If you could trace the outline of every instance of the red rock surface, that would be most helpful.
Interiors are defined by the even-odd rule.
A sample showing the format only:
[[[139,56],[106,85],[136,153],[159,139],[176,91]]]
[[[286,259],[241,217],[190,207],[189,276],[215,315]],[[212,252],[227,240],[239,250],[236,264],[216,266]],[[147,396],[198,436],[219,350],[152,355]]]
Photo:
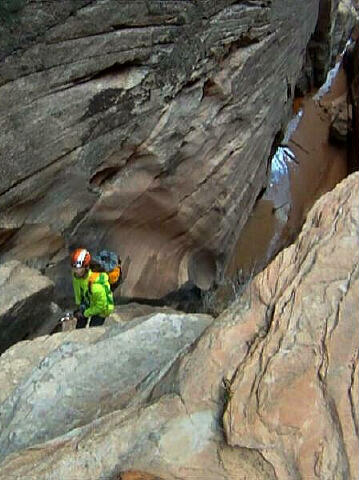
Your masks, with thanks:
[[[251,311],[260,313],[264,306],[267,313],[268,329],[263,338],[257,337],[238,366],[232,386],[232,395],[224,416],[226,438],[230,445],[260,450],[264,456],[274,467],[279,479],[299,478],[358,479],[358,392],[356,387],[358,374],[358,348],[359,328],[357,320],[358,291],[358,228],[359,224],[358,191],[358,174],[344,181],[334,190],[319,200],[309,215],[297,242],[279,254],[269,267],[255,279],[253,288],[257,293]]]

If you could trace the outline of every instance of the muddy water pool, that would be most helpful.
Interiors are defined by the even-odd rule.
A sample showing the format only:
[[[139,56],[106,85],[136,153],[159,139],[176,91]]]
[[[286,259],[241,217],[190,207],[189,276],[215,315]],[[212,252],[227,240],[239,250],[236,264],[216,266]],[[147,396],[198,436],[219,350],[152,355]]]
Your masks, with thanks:
[[[231,278],[240,272],[243,277],[255,274],[267,265],[279,250],[293,242],[300,230],[308,212],[318,198],[335,187],[348,173],[346,148],[329,144],[329,131],[331,120],[330,107],[345,96],[347,88],[345,74],[339,58],[336,66],[329,73],[326,82],[319,91],[304,98],[296,99],[293,106],[293,118],[287,128],[282,145],[277,150],[271,161],[271,169],[266,189],[263,195],[257,202],[253,212],[241,233],[233,255],[226,272],[226,278]]]

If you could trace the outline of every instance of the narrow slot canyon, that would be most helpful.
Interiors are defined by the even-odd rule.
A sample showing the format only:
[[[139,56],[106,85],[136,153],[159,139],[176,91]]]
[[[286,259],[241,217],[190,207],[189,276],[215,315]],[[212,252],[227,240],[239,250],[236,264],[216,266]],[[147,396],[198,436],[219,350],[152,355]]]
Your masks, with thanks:
[[[357,480],[359,476],[359,321],[359,0],[181,0],[47,0],[0,0],[0,480],[246,480]]]
[[[347,102],[350,85],[343,65],[344,51],[337,59],[336,64],[328,74],[326,81],[321,88],[310,92],[303,97],[296,97],[293,102],[293,117],[288,126],[282,142],[271,159],[267,187],[256,203],[253,212],[241,233],[232,258],[226,270],[225,282],[246,282],[266,266],[280,250],[295,241],[309,211],[317,200],[324,194],[331,190],[351,172],[359,169],[358,159],[353,158],[353,152],[349,150],[350,135],[356,135],[355,131],[350,134],[352,113],[348,119],[348,113],[352,108]],[[340,139],[330,138],[333,121],[340,109],[343,118],[341,123],[344,131]],[[348,44],[350,45],[358,39],[355,31]]]

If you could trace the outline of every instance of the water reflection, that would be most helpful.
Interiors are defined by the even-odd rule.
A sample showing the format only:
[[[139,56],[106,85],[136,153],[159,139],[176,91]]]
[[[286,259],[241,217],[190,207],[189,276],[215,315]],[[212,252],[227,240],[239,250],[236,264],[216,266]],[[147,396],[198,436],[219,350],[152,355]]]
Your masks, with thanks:
[[[297,163],[297,161],[294,153],[287,144],[289,141],[292,135],[297,129],[300,122],[303,116],[303,111],[301,108],[296,115],[291,119],[287,126],[283,140],[283,144],[279,145],[271,161],[271,168],[269,180],[265,197],[272,200],[276,203],[285,200],[282,198],[276,198],[281,196],[279,192],[278,185],[281,185],[281,189],[283,186],[285,190],[289,189],[289,163],[292,162]]]
[[[319,89],[317,93],[313,96],[314,101],[319,101],[324,95],[328,93],[331,88],[333,82],[337,75],[341,65],[344,54],[348,47],[353,43],[353,39],[351,37],[346,43],[346,44],[343,50],[338,57],[338,60],[335,65],[328,73],[326,79],[324,83]]]
[[[341,58],[329,72],[328,72],[326,80],[324,84],[320,87],[318,91],[313,97],[314,100],[317,101],[321,99],[326,93],[328,93],[331,87],[332,83],[338,72],[341,65]]]
[[[299,109],[298,113],[289,121],[284,137],[283,142],[284,144],[288,143],[292,135],[297,129],[298,126],[303,116],[303,110]]]
[[[287,176],[289,172],[288,165],[288,161],[295,161],[295,156],[288,146],[279,146],[272,160],[271,164],[270,183],[270,188],[275,184],[283,183],[283,176]]]
[[[282,222],[286,222],[290,207],[291,197],[290,172],[290,163],[297,163],[295,155],[291,149],[287,145],[283,144],[278,147],[271,161],[271,168],[267,188],[263,196],[263,200],[269,200],[273,202],[273,211],[277,213],[278,220]],[[299,123],[300,117],[296,116],[295,119],[297,125]],[[278,212],[280,208],[283,212]],[[290,136],[288,135],[288,140]]]
[[[297,161],[294,152],[285,144],[280,144],[271,160],[270,170],[267,187],[262,197],[258,202],[240,236],[233,259],[228,267],[227,274],[231,277],[240,270],[245,276],[252,271],[256,272],[270,260],[278,249],[281,237],[288,221],[292,202],[291,193],[290,170]],[[296,129],[302,117],[302,110],[289,122],[284,139],[289,140],[292,134]]]
[[[333,188],[347,173],[346,152],[328,143],[330,116],[320,105],[332,95],[332,100],[342,97],[346,90],[346,81],[340,61],[328,74],[326,82],[314,97],[303,98],[299,105],[304,108],[296,109],[297,105],[293,105],[293,109],[296,113],[290,121],[286,129],[283,140],[272,157],[268,177],[267,187],[263,195],[258,201],[240,236],[226,271],[227,278],[232,278],[240,272],[243,277],[250,276],[261,270],[283,246],[288,245],[298,233],[308,211],[320,195]],[[318,98],[323,97],[322,101],[318,103]]]

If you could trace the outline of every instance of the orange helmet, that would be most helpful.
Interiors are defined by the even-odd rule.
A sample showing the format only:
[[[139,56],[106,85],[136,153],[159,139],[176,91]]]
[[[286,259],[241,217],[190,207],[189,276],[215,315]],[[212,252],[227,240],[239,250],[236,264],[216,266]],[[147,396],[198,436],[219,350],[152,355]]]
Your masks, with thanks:
[[[90,265],[91,260],[91,256],[89,252],[85,249],[81,248],[78,248],[72,253],[71,258],[71,262],[72,266],[78,268],[89,267]]]

